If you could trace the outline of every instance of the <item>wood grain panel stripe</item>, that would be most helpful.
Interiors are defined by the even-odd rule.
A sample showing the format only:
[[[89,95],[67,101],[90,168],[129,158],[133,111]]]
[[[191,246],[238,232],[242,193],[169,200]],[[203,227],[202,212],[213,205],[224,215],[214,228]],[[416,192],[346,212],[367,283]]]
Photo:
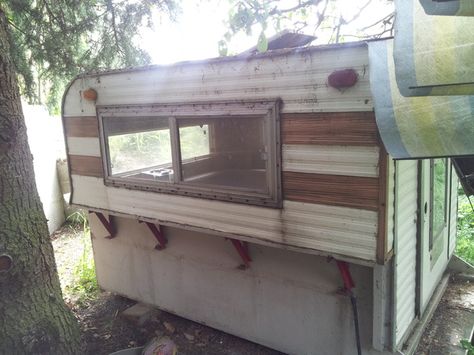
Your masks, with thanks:
[[[346,145],[369,146],[379,145],[377,128],[375,120],[375,116],[373,112],[328,112],[324,113],[305,113],[283,114],[281,128],[283,144],[308,144],[331,145]]]
[[[73,137],[99,137],[99,133],[97,117],[93,116],[88,116],[86,117],[64,117],[64,127],[66,136]]]
[[[102,161],[101,157],[88,156],[74,155],[69,155],[68,157],[70,166],[71,174],[75,174],[80,175],[96,177],[104,177],[103,170]]]
[[[283,172],[283,187],[284,199],[294,201],[357,208],[377,211],[379,208],[379,182],[378,178],[315,174],[292,172]]]

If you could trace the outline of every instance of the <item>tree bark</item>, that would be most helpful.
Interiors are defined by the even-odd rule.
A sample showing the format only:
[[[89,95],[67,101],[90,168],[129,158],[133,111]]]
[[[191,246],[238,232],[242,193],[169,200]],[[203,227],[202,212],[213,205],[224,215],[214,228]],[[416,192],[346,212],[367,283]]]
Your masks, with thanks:
[[[36,187],[31,153],[28,145],[18,86],[10,54],[9,31],[5,15],[0,8],[0,354],[74,354],[79,352],[80,336],[78,325],[74,317],[63,301],[52,248],[45,217]],[[8,270],[10,260],[7,256],[11,256],[11,268]]]

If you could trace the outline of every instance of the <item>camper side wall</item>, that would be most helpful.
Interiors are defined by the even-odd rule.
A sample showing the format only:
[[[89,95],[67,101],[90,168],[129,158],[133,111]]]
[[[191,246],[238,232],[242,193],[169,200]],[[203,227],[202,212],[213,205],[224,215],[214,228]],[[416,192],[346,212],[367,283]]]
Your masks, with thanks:
[[[385,162],[386,154],[380,147],[369,88],[367,48],[365,44],[322,49],[307,49],[283,54],[258,56],[244,59],[215,60],[130,71],[85,76],[74,81],[65,97],[63,114],[72,182],[72,203],[94,210],[99,210],[153,220],[161,224],[197,229],[225,237],[230,235],[257,243],[350,259],[363,263],[385,262],[390,252],[391,244],[387,243],[386,214],[385,208],[387,199]],[[281,185],[283,200],[275,208],[248,206],[242,203],[220,201],[153,192],[140,191],[104,185],[103,156],[100,144],[96,106],[147,107],[152,104],[174,104],[205,103],[212,109],[212,102],[244,102],[251,100],[281,99],[281,111],[279,127],[281,132],[281,159],[273,163],[281,165]],[[358,81],[353,87],[340,90],[328,86],[327,78],[333,71],[352,68],[358,73]],[[80,94],[88,88],[94,88],[98,94],[97,102],[85,101]],[[204,169],[195,165],[194,174]]]

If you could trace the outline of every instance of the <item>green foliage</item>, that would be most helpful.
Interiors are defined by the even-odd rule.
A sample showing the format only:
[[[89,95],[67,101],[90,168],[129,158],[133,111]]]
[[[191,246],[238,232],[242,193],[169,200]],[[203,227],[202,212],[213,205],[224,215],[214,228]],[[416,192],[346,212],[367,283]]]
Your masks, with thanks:
[[[470,355],[474,355],[474,346],[470,341],[466,339],[462,339],[460,342],[463,349],[467,350],[468,351],[467,354]]]
[[[95,270],[89,226],[86,211],[82,210],[78,210],[72,214],[67,218],[68,223],[76,226],[80,226],[81,230],[82,246],[82,254],[73,271],[74,276],[72,285],[67,287],[66,291],[77,298],[78,304],[83,305],[96,296],[99,291]]]
[[[78,263],[74,269],[74,282],[71,290],[78,298],[78,303],[84,303],[94,298],[99,293],[99,289],[96,276],[90,236],[90,231],[84,231],[83,236],[83,253]]]
[[[370,0],[362,2],[355,13],[351,14],[349,18],[343,15],[344,9],[337,0],[299,0],[282,2],[278,0],[229,0],[231,5],[227,22],[229,30],[219,44],[219,53],[223,54],[227,44],[234,35],[240,32],[250,35],[256,30],[260,32],[257,48],[260,52],[266,48],[266,30],[271,27],[277,32],[287,29],[298,32],[310,31],[316,35],[325,31],[325,37],[329,38],[329,42],[339,42],[344,40],[348,34],[341,33],[344,29],[375,3],[386,4],[387,8],[392,8],[393,4],[390,0]],[[393,13],[389,13],[365,28],[356,29],[350,28],[352,37],[368,38],[380,37],[391,33],[394,18]]]
[[[259,37],[257,45],[257,48],[259,52],[263,52],[267,51],[268,47],[268,40],[266,36],[265,35],[264,31],[262,31]]]
[[[456,254],[470,263],[474,265],[474,213],[468,199],[464,194],[465,193],[460,189],[458,200],[458,224],[457,237]]]
[[[172,160],[171,145],[171,139],[169,129],[157,129],[157,130],[119,135],[109,136],[108,141],[109,151],[113,174],[114,174],[166,164],[171,165]],[[197,126],[179,127],[180,149],[182,159],[188,159],[204,155],[209,154],[209,130],[208,125]]]
[[[161,129],[152,131],[112,136],[108,138],[110,156],[111,158],[112,170],[114,174],[158,165],[162,164],[171,163],[171,145],[169,129]]]
[[[76,226],[82,229],[82,230],[86,230],[88,227],[87,211],[79,209],[71,214],[66,218],[66,223],[72,226]]]
[[[11,55],[15,65],[22,94],[33,103],[47,103],[50,110],[57,113],[61,95],[67,82],[79,73],[104,68],[114,68],[133,65],[149,64],[150,56],[136,44],[140,26],[152,26],[152,14],[155,9],[161,10],[173,18],[177,12],[177,0],[153,0],[131,1],[109,0],[16,0],[8,1],[0,0],[0,11],[5,12],[10,26],[10,39]]]
[[[433,213],[432,217],[433,219],[433,231],[434,237],[439,236],[445,225],[446,213],[446,159],[434,159],[433,164],[433,207],[432,205]]]
[[[210,153],[209,138],[209,125],[203,125],[201,126],[180,127],[179,132],[180,148],[181,156],[183,160],[201,156],[206,155]]]

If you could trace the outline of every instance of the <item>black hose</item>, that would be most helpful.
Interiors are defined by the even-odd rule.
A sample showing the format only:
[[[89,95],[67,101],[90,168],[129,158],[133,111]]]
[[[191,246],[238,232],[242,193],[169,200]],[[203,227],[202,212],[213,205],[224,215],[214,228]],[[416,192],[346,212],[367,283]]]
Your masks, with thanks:
[[[355,330],[357,349],[358,355],[362,355],[361,348],[360,336],[359,325],[358,315],[357,302],[355,295],[351,292],[350,297],[353,311]]]

